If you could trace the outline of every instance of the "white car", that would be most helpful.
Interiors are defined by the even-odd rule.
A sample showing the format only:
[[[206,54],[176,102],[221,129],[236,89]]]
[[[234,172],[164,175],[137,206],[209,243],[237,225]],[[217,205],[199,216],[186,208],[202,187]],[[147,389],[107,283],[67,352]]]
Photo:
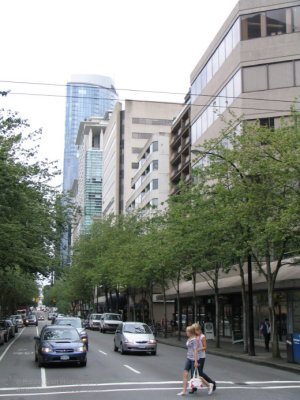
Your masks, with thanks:
[[[97,313],[93,313],[92,315],[91,313],[88,319],[88,327],[92,330],[99,329],[100,327],[100,321],[102,314]]]
[[[104,333],[107,331],[115,332],[121,321],[122,322],[120,314],[112,313],[104,313],[101,318],[100,321],[100,332]]]

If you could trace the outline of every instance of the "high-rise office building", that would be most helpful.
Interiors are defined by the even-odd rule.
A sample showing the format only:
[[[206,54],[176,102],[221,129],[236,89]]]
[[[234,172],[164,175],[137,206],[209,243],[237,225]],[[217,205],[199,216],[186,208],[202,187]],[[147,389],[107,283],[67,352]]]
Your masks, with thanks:
[[[78,179],[78,154],[76,141],[79,125],[81,121],[85,121],[91,117],[103,117],[106,111],[112,110],[117,99],[117,94],[112,79],[109,77],[97,75],[72,75],[71,80],[67,85],[67,99],[66,106],[65,129],[64,158],[63,181],[63,190],[67,191],[71,189],[73,184],[74,179]]]

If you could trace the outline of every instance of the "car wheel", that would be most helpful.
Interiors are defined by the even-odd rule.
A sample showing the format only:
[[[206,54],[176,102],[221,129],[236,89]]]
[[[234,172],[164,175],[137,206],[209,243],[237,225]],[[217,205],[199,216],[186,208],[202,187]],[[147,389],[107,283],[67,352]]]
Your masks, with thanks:
[[[87,361],[82,361],[84,362],[80,362],[80,366],[85,367],[86,367],[87,363]]]
[[[106,330],[102,329],[102,333],[105,333],[105,331]]]
[[[35,353],[35,362],[39,361],[38,360],[38,357],[36,351]]]
[[[44,366],[44,364],[41,360],[41,359],[38,358],[38,367],[40,368]]]
[[[158,351],[155,350],[151,351],[152,356],[153,355],[156,355],[158,353],[156,352]]]
[[[126,354],[126,351],[124,349],[122,343],[121,346],[121,353],[122,355]]]
[[[114,351],[117,352],[118,352],[118,348],[115,343],[115,340],[114,343]]]
[[[8,342],[9,339],[8,334],[5,334],[4,338],[4,342]]]

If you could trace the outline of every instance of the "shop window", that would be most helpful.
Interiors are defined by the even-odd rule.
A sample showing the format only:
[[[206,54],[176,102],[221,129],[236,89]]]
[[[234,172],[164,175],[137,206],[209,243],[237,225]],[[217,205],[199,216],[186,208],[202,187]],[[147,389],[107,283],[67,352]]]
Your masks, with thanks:
[[[267,36],[271,36],[278,35],[286,33],[286,10],[284,9],[280,9],[278,10],[274,10],[266,12],[267,30]]]
[[[244,40],[261,37],[261,15],[259,14],[252,14],[241,18],[241,20],[242,40]]]

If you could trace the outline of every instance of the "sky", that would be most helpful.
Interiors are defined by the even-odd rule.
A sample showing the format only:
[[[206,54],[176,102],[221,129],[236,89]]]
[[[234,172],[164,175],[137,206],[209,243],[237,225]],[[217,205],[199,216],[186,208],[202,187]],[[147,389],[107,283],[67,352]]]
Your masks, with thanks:
[[[65,86],[73,74],[96,74],[110,76],[114,81],[120,100],[130,99],[178,102],[182,103],[190,85],[190,74],[238,1],[235,0],[60,0],[0,0],[1,23],[0,27],[1,47],[0,80],[0,91],[10,90],[9,96],[0,98],[0,108],[16,110],[23,119],[27,119],[32,130],[42,128],[43,134],[38,158],[52,161],[57,160],[59,168],[63,170],[63,163],[66,90]],[[62,177],[55,183],[60,185]]]

